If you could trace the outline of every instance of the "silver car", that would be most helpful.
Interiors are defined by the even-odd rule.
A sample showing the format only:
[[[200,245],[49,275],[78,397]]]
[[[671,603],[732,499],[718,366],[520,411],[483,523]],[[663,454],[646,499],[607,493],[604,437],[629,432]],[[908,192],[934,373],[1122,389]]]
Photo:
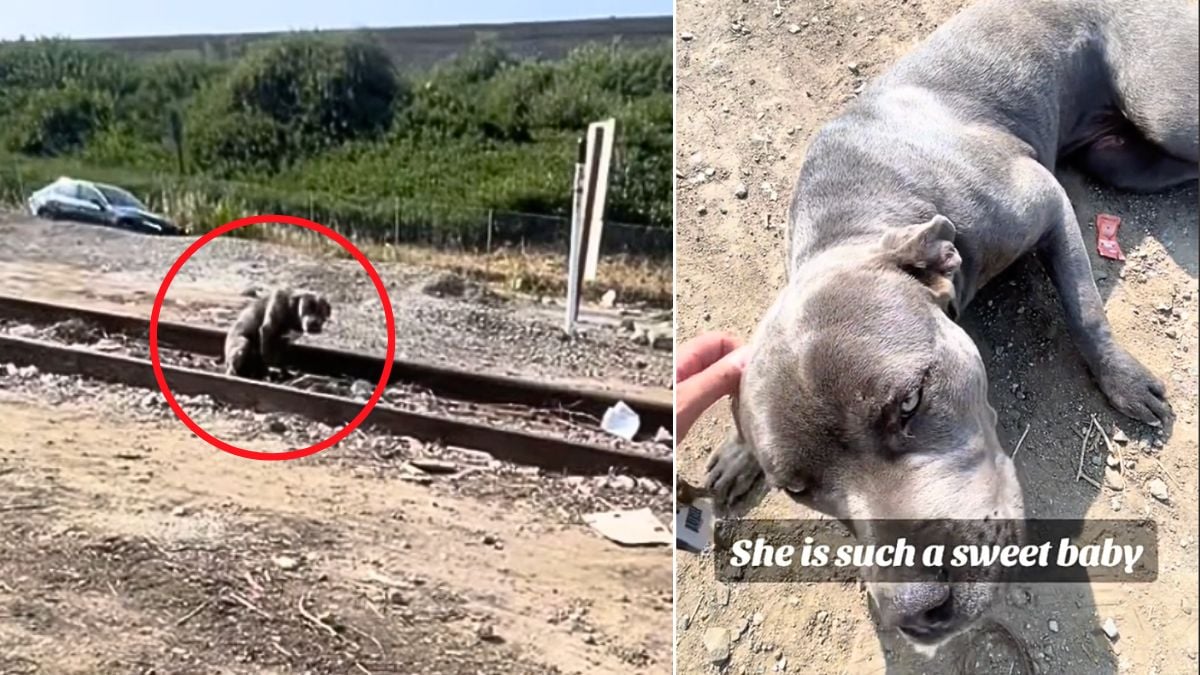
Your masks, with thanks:
[[[29,211],[36,216],[49,219],[66,219],[99,224],[143,233],[168,235],[179,234],[181,230],[164,216],[152,212],[132,194],[116,186],[65,177],[61,177],[33,193],[28,200]]]

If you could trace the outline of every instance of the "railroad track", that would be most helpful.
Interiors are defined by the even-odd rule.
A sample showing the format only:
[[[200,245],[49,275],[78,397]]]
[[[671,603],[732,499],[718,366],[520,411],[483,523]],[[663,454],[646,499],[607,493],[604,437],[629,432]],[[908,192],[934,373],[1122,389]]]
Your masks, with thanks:
[[[612,469],[672,481],[671,459],[597,444],[396,408],[380,402],[363,425],[432,442],[482,450],[501,460],[576,473],[603,473]],[[640,415],[643,429],[671,428],[671,403],[645,396],[631,396],[465,371],[396,359],[388,383],[424,386],[439,396],[482,403],[519,404],[537,408],[565,409],[598,417],[619,399]],[[163,363],[161,368],[174,393],[186,395],[206,395],[228,405],[265,412],[291,413],[339,426],[357,415],[363,404],[358,400]],[[42,371],[82,376],[120,384],[157,390],[152,364],[148,360],[18,336],[0,335],[0,361],[35,366]],[[0,318],[36,325],[47,325],[75,319],[105,331],[137,338],[148,336],[150,322],[147,318],[0,295]],[[383,357],[297,344],[284,353],[284,365],[295,371],[328,377],[361,379],[374,384],[382,371]],[[159,346],[215,358],[223,352],[224,332],[219,329],[159,321]]]

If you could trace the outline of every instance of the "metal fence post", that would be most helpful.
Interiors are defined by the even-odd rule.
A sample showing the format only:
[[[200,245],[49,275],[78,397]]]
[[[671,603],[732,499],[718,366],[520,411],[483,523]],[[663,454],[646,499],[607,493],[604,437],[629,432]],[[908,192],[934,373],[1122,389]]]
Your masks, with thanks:
[[[487,225],[486,254],[490,254],[492,249],[493,225],[494,210],[489,208],[488,212]]]

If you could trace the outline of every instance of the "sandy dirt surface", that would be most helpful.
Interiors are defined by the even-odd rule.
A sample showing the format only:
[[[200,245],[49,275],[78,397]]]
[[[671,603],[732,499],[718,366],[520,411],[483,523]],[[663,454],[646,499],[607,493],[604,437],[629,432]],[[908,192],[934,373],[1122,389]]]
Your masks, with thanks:
[[[77,379],[0,370],[0,591],[0,673],[402,673],[517,673],[668,672],[670,660],[671,579],[669,550],[619,548],[582,525],[580,515],[593,509],[649,507],[663,518],[670,500],[666,486],[603,477],[580,479],[485,462],[456,477],[424,476],[406,469],[406,460],[430,452],[412,440],[360,433],[321,455],[292,462],[256,463],[218,452],[186,430],[151,393]],[[244,447],[279,451],[331,432],[299,419],[204,407],[204,400],[184,400],[192,416],[214,435]],[[439,457],[468,461],[445,451]]]
[[[358,430],[337,446],[303,461],[256,463],[219,452],[184,428],[157,393],[0,365],[0,673],[584,673],[669,672],[671,657],[671,553],[666,547],[623,548],[605,539],[581,522],[583,513],[618,508],[649,508],[665,523],[671,498],[667,486],[634,477],[548,475],[471,452]],[[653,385],[668,378],[669,354],[629,344],[615,330],[599,329],[580,342],[559,341],[556,322],[526,300],[430,296],[428,270],[380,265],[401,327],[398,354],[544,378]],[[0,223],[0,292],[147,313],[164,271],[190,240],[149,238],[73,224],[11,219]],[[353,349],[382,349],[380,305],[364,274],[343,260],[315,259],[281,247],[242,241],[217,242],[183,270],[169,295],[163,318],[221,325],[244,303],[243,289],[284,283],[325,289],[335,299],[335,323],[320,342]],[[276,451],[310,445],[334,431],[301,418],[227,409],[204,397],[182,397],[189,415],[218,438],[255,450]],[[458,475],[424,474],[408,462],[417,457],[458,463]]]
[[[860,588],[830,584],[782,586],[719,585],[703,557],[678,554],[678,673],[908,673],[1024,673],[1032,669],[1042,673],[1180,673],[1197,671],[1197,192],[1194,187],[1154,196],[1135,197],[1101,189],[1066,175],[1087,242],[1095,242],[1094,217],[1100,211],[1121,216],[1120,243],[1129,259],[1123,265],[1093,256],[1093,266],[1117,338],[1166,382],[1178,419],[1167,439],[1116,414],[1091,382],[1068,337],[1053,290],[1038,264],[1023,261],[987,287],[962,321],[986,359],[1002,442],[1011,449],[1029,427],[1018,461],[1029,515],[1043,518],[1151,516],[1159,524],[1160,578],[1151,584],[1071,586],[1031,585],[1011,590],[994,617],[1018,639],[1005,643],[995,627],[959,637],[928,662],[892,636],[877,634]],[[758,0],[681,0],[677,5],[677,294],[679,341],[716,328],[747,337],[784,282],[785,209],[808,142],[815,129],[838,112],[864,80],[877,75],[966,3],[954,1],[823,2]],[[1106,481],[1106,461],[1100,450],[1088,450],[1083,469],[1104,486],[1100,491],[1076,477],[1082,433],[1094,415],[1108,431],[1117,426],[1129,437],[1119,475]],[[723,438],[730,422],[726,403],[696,424],[678,455],[681,476],[700,482],[706,456]],[[786,517],[798,513],[791,501],[772,494],[750,511],[750,518]],[[727,636],[732,642],[729,658],[715,665],[704,642],[707,634],[714,645]],[[1160,480],[1170,492],[1165,502],[1150,495],[1150,483]],[[1100,627],[1111,618],[1119,629],[1118,640],[1108,639]]]

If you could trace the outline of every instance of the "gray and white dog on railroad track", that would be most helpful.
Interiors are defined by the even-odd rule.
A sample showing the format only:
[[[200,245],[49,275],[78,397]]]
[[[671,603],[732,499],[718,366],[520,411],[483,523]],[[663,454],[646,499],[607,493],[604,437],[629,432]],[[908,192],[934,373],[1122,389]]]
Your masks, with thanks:
[[[226,374],[261,380],[267,376],[269,367],[278,365],[281,352],[297,334],[320,334],[331,315],[331,306],[327,299],[318,293],[280,288],[255,299],[242,310],[226,337],[224,355]]]
[[[1025,507],[1014,464],[997,438],[995,411],[988,401],[988,379],[979,350],[956,320],[983,286],[1029,252],[1039,255],[1057,292],[1068,330],[1099,388],[1118,412],[1151,425],[1168,425],[1173,417],[1163,382],[1115,339],[1090,268],[1088,246],[1066,192],[1053,171],[1068,162],[1115,188],[1148,193],[1197,180],[1200,159],[1197,4],[1186,0],[980,0],[936,30],[814,137],[803,164],[789,213],[788,281],[751,340],[752,353],[733,404],[736,432],[711,459],[708,481],[720,511],[746,496],[761,479],[806,505],[847,522],[861,539],[875,519],[970,519],[989,542],[1000,538],[987,527],[1005,519],[1019,533]],[[895,584],[867,582],[885,628],[896,628],[914,644],[933,647],[970,626],[991,607],[999,584],[961,580],[952,576]]]

